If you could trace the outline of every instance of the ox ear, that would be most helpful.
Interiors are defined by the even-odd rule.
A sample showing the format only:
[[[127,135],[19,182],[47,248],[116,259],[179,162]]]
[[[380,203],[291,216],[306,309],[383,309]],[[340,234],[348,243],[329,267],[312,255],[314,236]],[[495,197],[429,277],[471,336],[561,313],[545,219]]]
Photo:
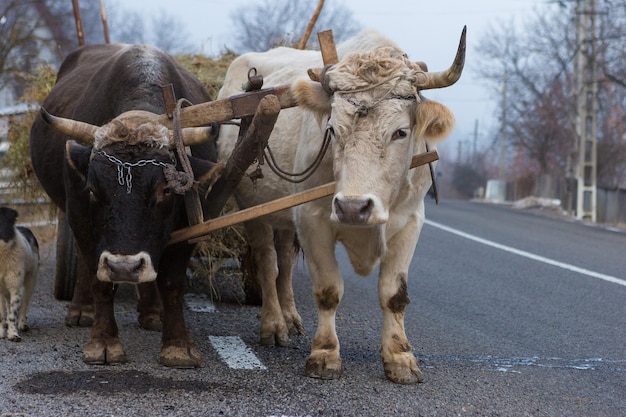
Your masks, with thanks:
[[[80,145],[75,140],[67,140],[65,148],[65,154],[67,163],[70,169],[82,179],[80,180],[86,181],[86,180],[92,148],[87,146]]]
[[[211,185],[219,178],[221,172],[225,165],[221,163],[217,163],[194,157],[190,156],[189,159],[194,175],[194,179],[198,182],[202,184],[206,184]]]
[[[291,87],[291,92],[299,106],[303,107],[313,112],[322,117],[330,114],[331,108],[331,96],[324,89],[320,83],[314,82],[310,82],[302,79],[293,83]]]
[[[424,100],[417,106],[416,115],[417,136],[432,140],[440,140],[446,137],[450,132],[455,123],[455,117],[449,108],[437,102],[429,100]]]

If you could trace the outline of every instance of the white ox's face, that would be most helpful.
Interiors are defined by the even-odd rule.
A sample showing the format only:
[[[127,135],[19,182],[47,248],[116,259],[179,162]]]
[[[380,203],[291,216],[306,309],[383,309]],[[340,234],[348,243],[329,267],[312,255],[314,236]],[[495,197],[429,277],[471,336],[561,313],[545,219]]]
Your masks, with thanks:
[[[412,157],[416,154],[424,151],[422,144],[425,138],[436,139],[444,137],[453,126],[454,118],[449,109],[438,103],[420,98],[415,89],[411,91],[410,84],[396,85],[391,95],[389,85],[358,92],[336,92],[329,94],[316,83],[301,81],[292,86],[299,105],[318,113],[319,120],[327,120],[332,133],[333,164],[336,188],[332,203],[331,221],[344,224],[366,226],[386,223],[393,203],[406,186]]]
[[[414,99],[392,99],[382,102],[359,114],[354,103],[364,103],[371,102],[367,94],[335,94],[328,126],[334,131],[332,143],[334,176],[336,181],[336,189],[332,204],[331,221],[356,225],[369,225],[387,223],[390,205],[396,197],[407,173],[414,150],[415,144],[413,140],[413,115],[416,103]]]

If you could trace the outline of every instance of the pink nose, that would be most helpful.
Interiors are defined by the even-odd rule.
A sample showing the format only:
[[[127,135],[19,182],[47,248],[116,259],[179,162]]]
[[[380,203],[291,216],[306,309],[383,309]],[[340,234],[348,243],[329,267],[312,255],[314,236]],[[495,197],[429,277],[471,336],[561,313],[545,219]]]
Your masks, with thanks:
[[[361,225],[367,223],[373,210],[374,204],[371,199],[345,199],[335,198],[334,201],[335,212],[339,221],[344,224]]]
[[[119,260],[109,258],[105,260],[105,265],[108,270],[111,282],[118,282],[135,283],[139,282],[139,277],[144,265],[144,260],[140,259],[128,261],[129,260]]]

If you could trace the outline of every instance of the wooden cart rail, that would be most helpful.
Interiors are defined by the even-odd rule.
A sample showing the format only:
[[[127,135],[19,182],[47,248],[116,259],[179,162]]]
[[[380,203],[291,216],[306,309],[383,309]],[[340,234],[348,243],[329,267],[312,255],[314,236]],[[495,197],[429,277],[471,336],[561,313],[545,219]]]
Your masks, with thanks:
[[[184,241],[188,241],[188,243],[196,243],[209,238],[209,234],[216,230],[259,217],[325,197],[333,194],[335,189],[335,182],[331,182],[305,191],[288,196],[232,213],[195,225],[172,232],[169,244],[178,243]],[[411,168],[433,162],[440,159],[436,150],[432,150],[427,152],[417,155],[412,158]]]

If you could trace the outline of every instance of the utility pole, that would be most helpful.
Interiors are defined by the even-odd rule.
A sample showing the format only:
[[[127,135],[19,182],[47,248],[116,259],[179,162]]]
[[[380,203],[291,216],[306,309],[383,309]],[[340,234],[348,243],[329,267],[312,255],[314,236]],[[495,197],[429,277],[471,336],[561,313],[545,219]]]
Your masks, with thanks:
[[[509,77],[507,68],[506,70],[505,68],[502,93],[502,100],[501,123],[500,131],[499,136],[499,162],[498,179],[505,182],[506,176],[505,170],[506,168],[506,156],[507,140],[506,135],[507,117],[507,97],[508,79]]]
[[[474,134],[473,136],[472,165],[473,168],[476,169],[478,164],[477,148],[478,134],[478,119],[475,119]]]
[[[597,167],[596,118],[598,103],[598,83],[596,49],[597,36],[596,21],[596,0],[577,0],[576,15],[577,52],[575,63],[575,74],[577,102],[576,128],[578,148],[578,164],[576,172],[577,188],[576,218],[596,222],[596,199],[597,191],[596,187]]]

